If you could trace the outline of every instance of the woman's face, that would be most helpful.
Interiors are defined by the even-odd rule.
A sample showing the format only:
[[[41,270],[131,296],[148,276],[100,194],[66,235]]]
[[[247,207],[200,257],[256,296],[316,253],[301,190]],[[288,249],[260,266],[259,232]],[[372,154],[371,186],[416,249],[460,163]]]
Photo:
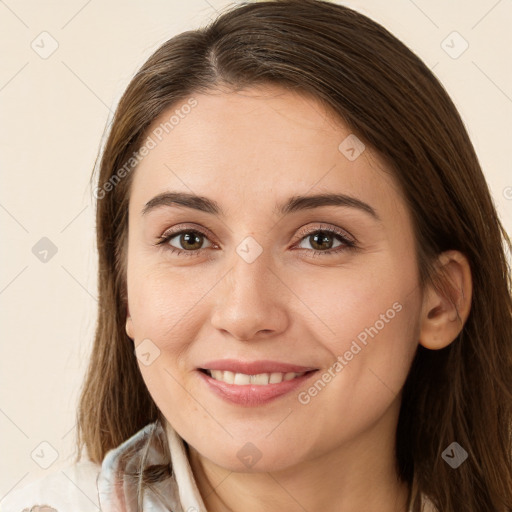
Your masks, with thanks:
[[[378,156],[355,139],[348,128],[333,120],[316,100],[274,86],[235,92],[200,94],[171,108],[152,124],[145,155],[134,174],[129,207],[129,240],[127,254],[128,318],[127,333],[134,341],[141,373],[155,402],[177,433],[204,457],[230,470],[275,471],[362,443],[393,445],[401,391],[418,343],[421,297],[411,221],[400,191]]]

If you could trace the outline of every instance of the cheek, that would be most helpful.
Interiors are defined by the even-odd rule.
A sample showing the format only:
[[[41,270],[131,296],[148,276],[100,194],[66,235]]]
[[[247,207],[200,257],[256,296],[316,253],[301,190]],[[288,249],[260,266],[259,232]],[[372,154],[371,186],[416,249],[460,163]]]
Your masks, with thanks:
[[[299,391],[298,401],[312,423],[316,424],[333,439],[340,436],[349,438],[366,429],[377,421],[396,402],[406,378],[417,346],[417,331],[416,321],[419,309],[418,294],[410,293],[407,289],[362,287],[360,283],[352,290],[347,289],[347,295],[338,301],[339,309],[327,320],[337,333],[325,341],[332,356],[332,364],[322,372],[310,386]]]
[[[305,317],[306,324],[317,336],[331,356],[331,375],[325,375],[325,379],[329,380],[327,397],[344,409],[356,407],[358,403],[385,405],[398,394],[408,373],[418,342],[418,325],[421,300],[414,260],[395,260],[390,258],[373,265],[362,265],[356,269],[338,270],[336,278],[319,280],[304,279],[298,283],[298,294],[302,293],[314,315]],[[357,410],[358,414],[364,415],[369,411]],[[313,325],[319,326],[319,330],[313,330]],[[352,400],[357,397],[357,403]]]
[[[151,265],[147,263],[139,264],[135,258],[128,268],[128,289],[129,307],[135,330],[135,338],[152,337],[163,342],[164,338],[172,347],[173,342],[185,328],[189,329],[199,321],[197,317],[198,304],[212,286],[207,284],[213,280],[205,275],[185,269],[180,273],[170,269],[168,265],[162,264]]]
[[[316,335],[330,350],[331,354],[336,355],[342,354],[349,349],[353,340],[358,339],[363,343],[374,338],[385,339],[387,344],[394,346],[400,344],[400,340],[408,339],[410,332],[404,332],[409,322],[403,319],[417,316],[418,285],[414,261],[395,259],[390,257],[374,258],[362,258],[352,265],[333,269],[324,268],[304,275],[300,278],[294,277],[294,292],[303,302],[301,318],[311,329],[316,326]]]
[[[144,381],[155,402],[168,418],[178,416],[185,410],[189,414],[199,414],[194,409],[194,401],[190,399],[188,380],[184,372],[189,371],[184,356],[191,341],[195,338],[197,331],[202,324],[197,317],[199,308],[196,306],[204,292],[201,287],[194,286],[195,279],[190,283],[182,283],[180,276],[161,265],[151,266],[147,264],[136,266],[134,258],[132,266],[128,268],[128,292],[130,311],[133,323],[135,345],[139,368]]]

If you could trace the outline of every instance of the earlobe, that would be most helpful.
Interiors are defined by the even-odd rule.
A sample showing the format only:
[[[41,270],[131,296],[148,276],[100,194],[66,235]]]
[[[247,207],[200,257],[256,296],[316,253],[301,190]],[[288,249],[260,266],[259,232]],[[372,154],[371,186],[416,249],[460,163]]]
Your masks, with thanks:
[[[421,315],[420,344],[426,348],[433,350],[438,350],[444,348],[454,341],[461,331],[469,315],[472,295],[472,282],[470,265],[467,259],[461,252],[451,250],[441,254],[438,261],[440,273],[445,276],[445,285],[443,289],[439,289],[429,284],[424,295]]]

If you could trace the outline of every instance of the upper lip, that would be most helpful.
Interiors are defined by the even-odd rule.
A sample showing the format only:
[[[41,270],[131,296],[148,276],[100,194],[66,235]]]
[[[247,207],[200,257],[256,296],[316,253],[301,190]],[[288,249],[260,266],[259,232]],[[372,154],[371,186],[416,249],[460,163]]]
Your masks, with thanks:
[[[258,361],[244,361],[232,359],[224,359],[222,360],[217,360],[205,363],[200,369],[211,370],[230,371],[234,373],[240,373],[249,375],[253,375],[265,373],[288,373],[292,372],[297,373],[301,373],[318,369],[316,368],[296,365],[275,361],[262,360]]]

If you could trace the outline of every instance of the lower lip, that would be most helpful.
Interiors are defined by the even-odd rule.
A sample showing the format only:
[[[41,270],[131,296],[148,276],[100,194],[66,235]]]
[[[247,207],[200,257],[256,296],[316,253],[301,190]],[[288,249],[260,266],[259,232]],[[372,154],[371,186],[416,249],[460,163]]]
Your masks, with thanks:
[[[246,385],[238,385],[230,384],[214,379],[205,373],[198,370],[199,375],[212,391],[222,398],[234,404],[250,407],[263,405],[286,394],[290,393],[302,385],[318,371],[306,372],[303,376],[279,383],[263,385],[248,384]]]

